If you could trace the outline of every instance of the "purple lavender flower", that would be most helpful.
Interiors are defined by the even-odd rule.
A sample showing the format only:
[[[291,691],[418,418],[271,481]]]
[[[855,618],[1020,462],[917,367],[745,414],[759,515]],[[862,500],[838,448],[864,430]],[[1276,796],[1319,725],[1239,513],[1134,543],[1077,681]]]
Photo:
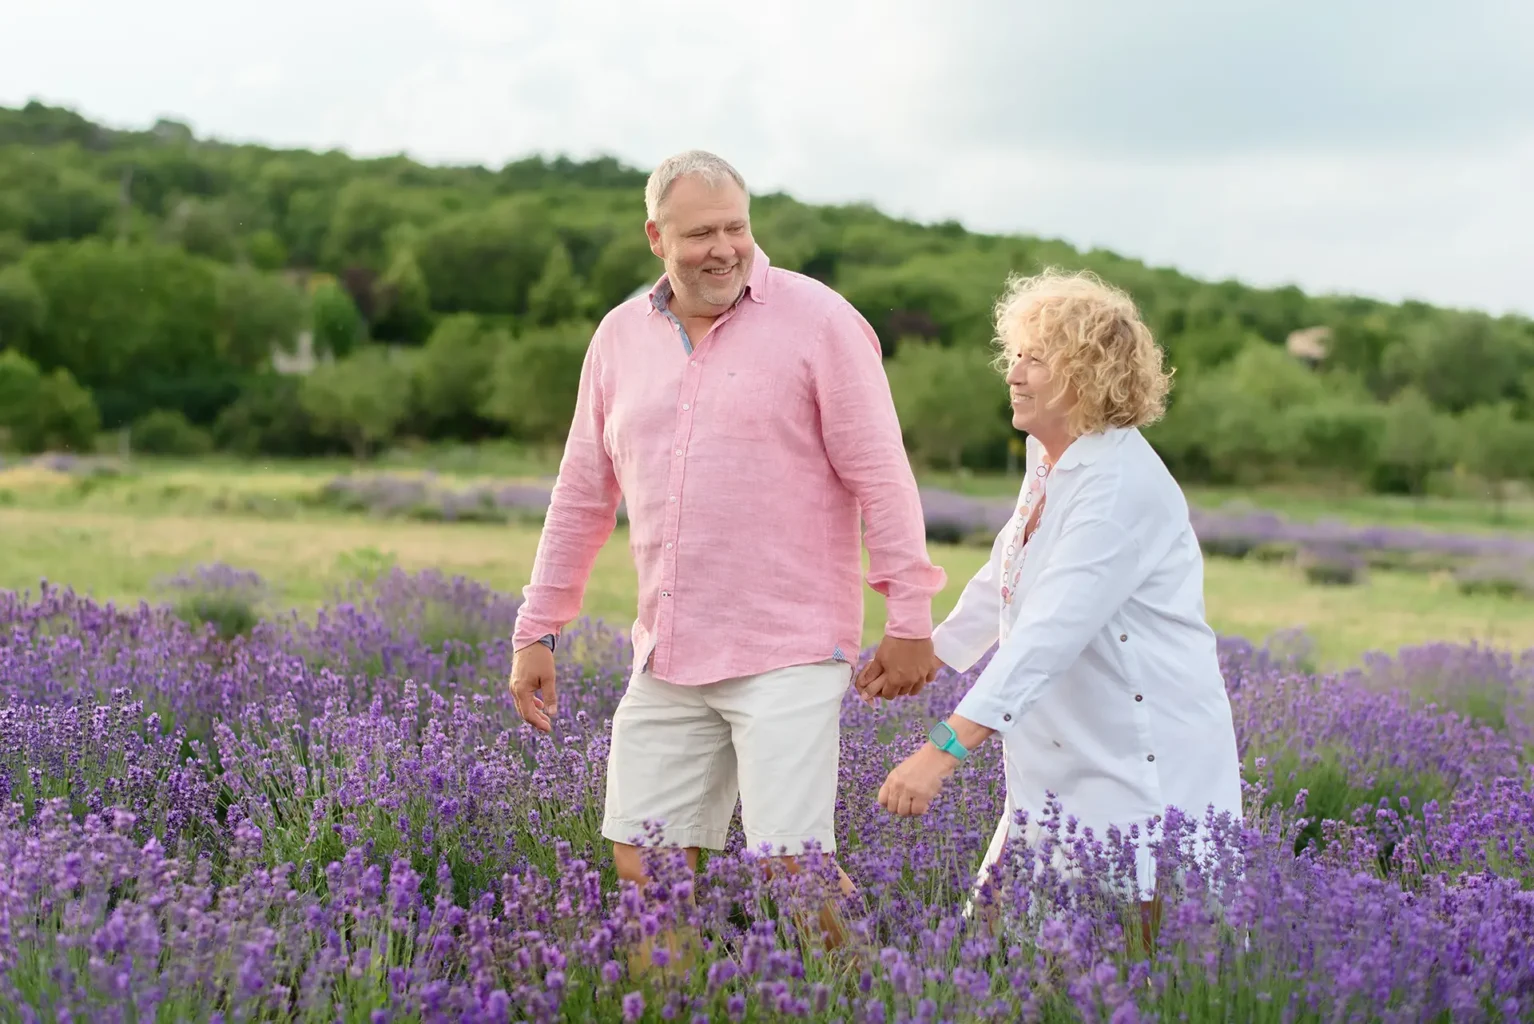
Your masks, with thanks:
[[[1171,810],[1156,845],[1163,904],[1157,950],[1137,949],[1138,908],[1115,896],[1134,875],[1133,834],[1086,834],[1058,803],[1045,811],[1039,845],[1010,849],[977,899],[995,927],[960,917],[978,859],[1003,807],[999,746],[982,746],[920,820],[890,818],[871,799],[889,766],[951,708],[976,674],[945,673],[917,698],[871,710],[850,698],[844,710],[840,861],[860,888],[841,905],[846,945],[827,952],[817,929],[820,906],[836,892],[833,863],[811,850],[798,874],[774,873],[733,824],[729,844],[691,877],[676,852],[649,851],[650,885],[618,884],[599,833],[608,729],[633,653],[623,632],[592,621],[570,630],[557,655],[566,686],[553,737],[520,726],[504,688],[519,601],[466,580],[391,571],[349,587],[310,621],[268,618],[232,644],[158,606],[112,607],[48,586],[36,598],[0,592],[0,1002],[23,1019],[142,1016],[547,1021],[563,1018],[1001,1020],[1083,1016],[1108,1021],[1209,1017],[1252,1006],[1275,1018],[1480,1019],[1534,1014],[1534,656],[1434,644],[1322,678],[1304,670],[1304,651],[1221,639],[1220,653],[1250,787],[1244,821],[1204,820],[1198,808]],[[634,967],[641,948],[656,951],[657,977]]]

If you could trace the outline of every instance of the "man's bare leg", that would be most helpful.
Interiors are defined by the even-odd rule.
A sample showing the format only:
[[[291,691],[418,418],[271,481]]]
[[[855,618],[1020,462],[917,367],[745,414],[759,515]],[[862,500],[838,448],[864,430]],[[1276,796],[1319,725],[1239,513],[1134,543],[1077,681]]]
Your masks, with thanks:
[[[820,926],[824,939],[825,949],[829,951],[839,948],[846,941],[846,931],[838,908],[834,902],[828,901],[822,905],[819,917]],[[852,897],[856,892],[856,887],[838,862],[836,866],[839,890],[844,897]],[[773,863],[781,865],[787,874],[797,874],[802,870],[797,857],[785,856],[773,858]]]
[[[640,848],[633,845],[614,843],[614,863],[619,878],[642,886],[648,882]],[[827,901],[821,908],[819,922],[826,950],[835,950],[846,941],[846,932],[840,912],[833,901]],[[669,954],[668,965],[680,965],[683,958],[696,952],[695,937],[669,930],[656,938],[663,938]],[[647,939],[630,959],[631,971],[652,969],[654,941]],[[856,887],[844,870],[837,864],[838,887],[844,898],[856,894]],[[802,870],[796,857],[771,858],[773,864],[781,865],[787,874],[796,874]],[[689,847],[684,850],[688,870],[696,872],[699,855],[699,848]]]
[[[662,940],[668,953],[666,967],[681,966],[683,959],[696,954],[696,937],[674,929],[667,929],[653,938],[643,939],[638,950],[630,955],[629,964],[631,976],[654,968],[653,956],[656,940]],[[649,881],[644,871],[641,849],[634,845],[614,843],[614,866],[620,880],[633,882],[642,887]],[[684,850],[687,866],[690,872],[696,872],[700,850],[694,846]]]

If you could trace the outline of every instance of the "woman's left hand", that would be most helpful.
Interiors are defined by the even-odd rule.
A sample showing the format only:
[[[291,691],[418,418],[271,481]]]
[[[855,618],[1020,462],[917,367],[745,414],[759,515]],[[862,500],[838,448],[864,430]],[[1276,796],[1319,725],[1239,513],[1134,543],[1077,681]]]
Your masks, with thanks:
[[[918,816],[926,812],[942,787],[943,783],[959,764],[958,759],[927,742],[890,772],[878,795],[879,803],[892,813],[901,816]]]

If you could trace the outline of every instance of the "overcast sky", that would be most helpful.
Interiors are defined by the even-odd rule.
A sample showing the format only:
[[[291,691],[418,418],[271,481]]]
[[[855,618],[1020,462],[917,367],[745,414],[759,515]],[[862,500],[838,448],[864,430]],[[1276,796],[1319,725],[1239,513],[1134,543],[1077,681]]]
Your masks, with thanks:
[[[202,136],[496,165],[528,154],[615,155],[644,169],[683,147],[711,147],[734,161],[756,191],[782,190],[812,202],[872,201],[889,213],[925,220],[955,218],[974,229],[1054,236],[1205,276],[1534,314],[1534,0],[1052,0],[782,0],[729,4],[650,0],[273,0],[235,5],[188,0],[0,0],[0,105],[40,98],[118,127],[146,126],[160,115],[185,120]]]

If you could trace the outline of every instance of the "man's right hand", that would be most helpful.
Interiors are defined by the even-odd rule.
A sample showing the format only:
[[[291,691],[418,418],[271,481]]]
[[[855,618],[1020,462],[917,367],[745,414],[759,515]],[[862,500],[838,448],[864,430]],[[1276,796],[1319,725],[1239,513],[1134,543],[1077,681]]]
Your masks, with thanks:
[[[555,653],[541,642],[534,641],[515,652],[510,680],[510,688],[517,711],[523,720],[537,729],[546,733],[551,732],[551,717],[556,713]]]
[[[936,656],[931,638],[913,639],[896,638],[886,634],[866,666],[856,679],[855,686],[860,698],[872,706],[880,696],[887,700],[916,695],[929,683],[935,679],[943,664]]]

